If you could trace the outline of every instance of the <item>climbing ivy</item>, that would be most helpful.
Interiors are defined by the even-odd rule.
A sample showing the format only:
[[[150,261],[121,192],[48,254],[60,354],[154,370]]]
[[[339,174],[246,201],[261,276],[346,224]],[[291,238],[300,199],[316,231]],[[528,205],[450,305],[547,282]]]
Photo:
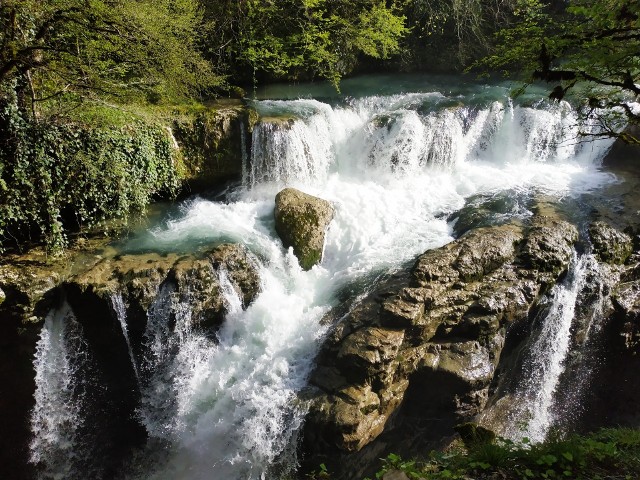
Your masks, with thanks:
[[[161,126],[136,121],[125,127],[98,127],[69,123],[59,124],[51,122],[43,123],[29,121],[12,102],[3,102],[0,113],[0,252],[11,246],[20,246],[26,242],[43,240],[51,253],[60,253],[67,246],[67,232],[71,229],[94,227],[111,218],[126,218],[129,213],[143,210],[156,195],[174,195],[179,185],[170,141],[166,132]]]

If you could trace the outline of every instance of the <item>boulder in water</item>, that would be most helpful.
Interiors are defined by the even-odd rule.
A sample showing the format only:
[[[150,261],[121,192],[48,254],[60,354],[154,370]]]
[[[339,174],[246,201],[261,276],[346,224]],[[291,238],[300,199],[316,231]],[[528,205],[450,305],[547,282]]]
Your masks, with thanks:
[[[285,247],[292,247],[303,269],[308,270],[321,261],[327,228],[334,215],[334,207],[327,201],[292,188],[286,188],[277,194],[275,202],[275,228]]]

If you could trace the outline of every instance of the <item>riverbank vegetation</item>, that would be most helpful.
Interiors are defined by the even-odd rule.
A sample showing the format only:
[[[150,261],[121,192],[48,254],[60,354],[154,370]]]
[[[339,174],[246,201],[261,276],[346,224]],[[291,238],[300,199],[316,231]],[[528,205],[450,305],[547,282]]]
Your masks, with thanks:
[[[595,1],[572,0],[563,8],[538,0],[526,0],[514,13],[516,20],[513,25],[497,30],[497,42],[491,54],[477,64],[493,70],[503,69],[505,73],[522,72],[522,78],[525,82],[544,81],[550,86],[550,99],[561,100],[570,91],[583,101],[583,113],[590,118],[606,136],[618,137],[629,143],[640,144],[640,137],[629,129],[623,129],[624,125],[640,126],[640,110],[635,103],[640,95],[640,2],[625,0]],[[588,132],[582,132],[583,136],[594,135]]]
[[[339,0],[141,0],[132,3],[125,0],[4,0],[0,5],[0,251],[30,241],[45,241],[51,251],[61,251],[66,243],[64,232],[143,208],[152,198],[177,192],[181,177],[165,126],[170,113],[218,96],[242,96],[259,82],[329,80],[337,89],[344,75],[372,71],[413,71],[442,72],[460,71],[474,64],[482,69],[523,72],[525,81],[536,79],[550,82],[551,97],[557,99],[585,84],[591,86],[580,93],[590,114],[610,132],[632,142],[638,139],[619,130],[621,122],[638,122],[638,112],[628,107],[628,99],[638,95],[640,26],[638,3],[626,0],[573,1],[505,0],[358,0],[350,3]],[[617,117],[597,115],[606,108],[618,113]]]
[[[625,480],[635,479],[640,468],[640,431],[634,429],[612,428],[585,435],[571,435],[565,438],[552,438],[540,444],[529,445],[525,438],[523,444],[501,439],[489,442],[471,442],[455,444],[445,452],[432,452],[425,461],[407,461],[394,454],[388,456],[375,478],[384,478],[389,471],[401,471],[410,479],[439,480],[497,479],[508,480],[567,479],[600,480],[608,479]],[[328,471],[324,478],[331,478]]]

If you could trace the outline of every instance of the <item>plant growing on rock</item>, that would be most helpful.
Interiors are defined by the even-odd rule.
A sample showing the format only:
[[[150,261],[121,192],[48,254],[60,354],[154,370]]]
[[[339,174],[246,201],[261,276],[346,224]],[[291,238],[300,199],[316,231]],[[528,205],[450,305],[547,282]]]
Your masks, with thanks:
[[[446,452],[431,452],[423,461],[404,461],[400,456],[392,454],[383,460],[383,468],[377,473],[377,478],[384,478],[385,473],[394,470],[402,471],[410,478],[421,478],[426,480],[455,479],[465,480],[470,479],[481,480],[498,478],[512,480],[526,480],[568,478],[588,480],[603,479],[634,479],[640,467],[640,430],[620,428],[618,429],[603,429],[585,436],[573,435],[566,438],[551,438],[540,444],[531,445],[527,442],[517,443],[500,438],[492,442],[475,443],[465,447],[457,442]]]

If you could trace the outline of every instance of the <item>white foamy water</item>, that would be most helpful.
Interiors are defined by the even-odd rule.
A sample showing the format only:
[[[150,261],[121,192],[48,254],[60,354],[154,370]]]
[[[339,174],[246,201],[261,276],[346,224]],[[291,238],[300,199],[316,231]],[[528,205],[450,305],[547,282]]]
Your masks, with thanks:
[[[58,308],[51,311],[46,319],[36,346],[35,371],[35,404],[30,419],[33,438],[30,447],[30,461],[40,467],[38,478],[59,480],[78,478],[77,466],[82,462],[86,453],[83,448],[78,433],[82,425],[82,417],[84,394],[82,387],[78,381],[78,373],[82,374],[88,355],[80,327],[69,305],[65,302]]]
[[[265,478],[271,464],[286,450],[303,415],[295,406],[296,393],[303,387],[324,329],[318,321],[333,305],[336,290],[370,273],[396,267],[420,253],[451,241],[450,229],[441,214],[460,209],[469,195],[512,189],[523,191],[535,189],[560,196],[586,190],[610,180],[595,168],[607,144],[585,146],[574,142],[576,117],[566,103],[539,110],[494,102],[484,109],[460,107],[422,114],[421,108],[435,96],[424,94],[365,98],[339,108],[311,100],[258,102],[256,106],[266,118],[253,129],[253,159],[244,185],[227,204],[195,199],[184,206],[184,215],[154,232],[154,243],[171,244],[187,237],[242,242],[261,258],[262,293],[246,311],[232,309],[219,335],[219,344],[210,346],[207,359],[193,372],[188,395],[180,395],[180,428],[174,432],[175,455],[157,473],[156,478],[210,478]],[[308,272],[301,271],[291,252],[284,252],[275,234],[273,224],[274,195],[287,184],[333,202],[337,213],[328,231],[323,262]]]
[[[575,324],[577,303],[580,294],[585,288],[593,273],[598,273],[598,263],[593,255],[584,255],[578,258],[576,254],[565,282],[554,287],[551,293],[551,302],[548,310],[544,316],[540,330],[530,348],[521,384],[515,395],[514,411],[511,415],[505,434],[513,440],[520,440],[526,437],[533,443],[542,442],[563,413],[555,410],[554,405],[561,376],[564,372],[572,338],[572,328]],[[590,316],[587,320],[588,330],[601,318],[603,296],[599,295],[592,307]]]
[[[127,347],[129,356],[138,384],[140,384],[140,375],[137,363],[133,351],[128,331],[126,307],[124,300],[121,293],[116,293],[111,295],[110,299],[112,307],[122,331]]]
[[[305,412],[296,402],[297,393],[305,386],[318,346],[327,329],[319,321],[336,303],[339,289],[381,272],[395,269],[425,251],[453,240],[445,217],[463,206],[467,197],[480,193],[541,191],[560,196],[587,191],[612,179],[596,168],[609,143],[576,144],[576,116],[567,104],[523,108],[506,101],[465,107],[463,97],[447,108],[438,107],[445,97],[438,92],[367,97],[335,107],[315,100],[263,101],[254,105],[264,118],[253,130],[251,158],[243,173],[244,183],[225,203],[193,198],[182,206],[181,214],[137,241],[137,247],[169,250],[219,242],[242,242],[257,256],[262,292],[245,310],[224,271],[217,272],[229,312],[215,340],[190,328],[188,298],[177,299],[170,285],[163,286],[149,312],[144,341],[148,352],[142,367],[142,403],[139,411],[150,436],[164,440],[169,446],[163,456],[166,461],[154,464],[144,478],[165,479],[267,479],[275,462],[282,470],[295,469],[292,442]],[[322,264],[303,272],[291,251],[284,250],[275,233],[273,215],[275,194],[287,185],[333,202],[337,213],[328,230]]]

